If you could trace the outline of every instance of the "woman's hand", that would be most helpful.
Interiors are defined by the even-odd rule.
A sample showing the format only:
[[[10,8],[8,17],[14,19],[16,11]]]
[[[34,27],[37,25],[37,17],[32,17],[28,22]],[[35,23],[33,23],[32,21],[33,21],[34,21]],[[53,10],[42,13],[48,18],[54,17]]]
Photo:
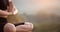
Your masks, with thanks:
[[[18,11],[16,7],[14,7],[12,14],[15,15],[19,12]]]
[[[18,12],[17,8],[14,6],[13,1],[14,0],[9,0],[9,5],[8,10],[11,14],[12,12],[12,15],[16,15]]]
[[[15,15],[19,12],[18,11],[16,7],[14,7],[13,6],[12,11],[10,11],[8,10],[10,14],[11,15]],[[9,9],[9,8],[8,7],[8,9]]]

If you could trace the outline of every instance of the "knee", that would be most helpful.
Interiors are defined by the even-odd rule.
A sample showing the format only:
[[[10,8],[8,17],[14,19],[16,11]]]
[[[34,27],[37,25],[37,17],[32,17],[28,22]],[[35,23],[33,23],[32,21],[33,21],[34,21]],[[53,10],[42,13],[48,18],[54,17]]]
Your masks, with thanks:
[[[33,30],[34,28],[33,24],[29,22],[25,22],[25,26],[26,24],[28,29],[29,27],[29,30]]]
[[[9,23],[7,23],[4,27],[4,32],[15,32],[16,30],[15,26],[13,24]]]

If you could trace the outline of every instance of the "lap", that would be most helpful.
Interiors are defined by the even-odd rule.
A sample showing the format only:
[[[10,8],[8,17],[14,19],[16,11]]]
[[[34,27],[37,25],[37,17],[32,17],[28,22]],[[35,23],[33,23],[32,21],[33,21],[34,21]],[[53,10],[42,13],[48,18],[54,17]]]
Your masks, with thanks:
[[[29,31],[33,29],[33,24],[29,22],[25,22],[25,24],[24,25],[20,25],[16,26],[17,31]]]
[[[17,32],[18,31],[32,31],[33,29],[33,24],[29,22],[25,22],[23,25],[19,25],[15,26]],[[6,27],[11,29],[13,26],[14,28],[13,24],[6,24]]]

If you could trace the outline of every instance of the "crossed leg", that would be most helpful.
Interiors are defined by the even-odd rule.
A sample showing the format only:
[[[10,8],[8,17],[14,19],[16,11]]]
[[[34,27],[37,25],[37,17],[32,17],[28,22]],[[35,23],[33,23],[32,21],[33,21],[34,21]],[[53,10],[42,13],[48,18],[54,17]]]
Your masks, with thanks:
[[[24,22],[26,23],[24,25],[20,25],[16,26],[16,28],[17,32],[31,32],[33,29],[33,24],[28,22]]]
[[[4,32],[16,32],[16,29],[14,25],[10,23],[7,23],[4,27]]]
[[[33,28],[33,24],[28,22],[27,23],[26,21],[24,25],[19,25],[15,27],[13,24],[9,23],[7,23],[4,27],[4,32],[32,32]]]

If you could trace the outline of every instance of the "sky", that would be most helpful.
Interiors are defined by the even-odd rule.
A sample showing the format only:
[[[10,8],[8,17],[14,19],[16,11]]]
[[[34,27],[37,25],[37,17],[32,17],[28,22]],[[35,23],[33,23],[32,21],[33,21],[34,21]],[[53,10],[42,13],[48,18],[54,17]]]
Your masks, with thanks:
[[[38,12],[39,10],[50,6],[54,6],[55,4],[55,6],[59,5],[59,2],[60,0],[14,0],[15,5],[20,12],[20,13],[24,13],[22,12],[29,14],[34,14]]]

